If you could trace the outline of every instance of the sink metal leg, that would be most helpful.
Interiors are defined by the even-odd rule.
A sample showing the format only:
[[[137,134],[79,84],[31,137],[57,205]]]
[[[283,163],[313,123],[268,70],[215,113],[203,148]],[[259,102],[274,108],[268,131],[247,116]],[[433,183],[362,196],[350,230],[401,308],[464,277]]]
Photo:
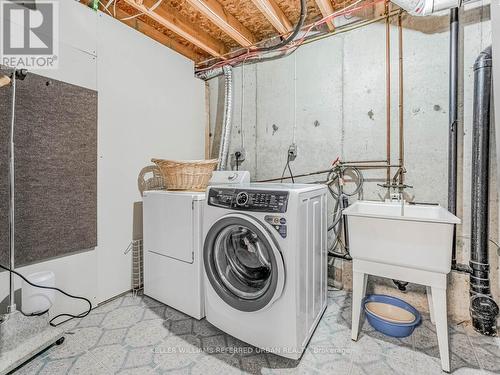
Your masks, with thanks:
[[[353,270],[353,284],[352,317],[352,340],[357,341],[359,332],[360,325],[362,304],[362,300],[365,295],[366,291],[367,279],[367,274],[362,272],[358,272]]]
[[[432,297],[432,289],[430,286],[426,286],[426,292],[428,303],[429,308],[430,318],[432,324],[435,324],[435,320],[433,304]]]
[[[450,372],[450,365],[449,342],[448,332],[447,315],[447,304],[446,289],[436,287],[432,287],[432,302],[437,335],[442,367],[443,371]]]

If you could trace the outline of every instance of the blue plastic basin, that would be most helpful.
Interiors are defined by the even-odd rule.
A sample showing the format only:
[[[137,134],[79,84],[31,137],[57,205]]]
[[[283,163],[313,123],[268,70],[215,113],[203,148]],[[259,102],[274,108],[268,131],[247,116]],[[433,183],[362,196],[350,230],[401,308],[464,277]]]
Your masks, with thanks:
[[[390,296],[373,294],[365,297],[363,301],[363,307],[368,321],[372,327],[388,336],[401,338],[402,337],[406,337],[412,334],[416,326],[418,326],[421,322],[421,315],[415,308],[406,302],[398,298]],[[397,323],[386,320],[372,313],[366,308],[366,304],[370,302],[375,302],[386,303],[407,310],[415,316],[415,320],[410,323]]]

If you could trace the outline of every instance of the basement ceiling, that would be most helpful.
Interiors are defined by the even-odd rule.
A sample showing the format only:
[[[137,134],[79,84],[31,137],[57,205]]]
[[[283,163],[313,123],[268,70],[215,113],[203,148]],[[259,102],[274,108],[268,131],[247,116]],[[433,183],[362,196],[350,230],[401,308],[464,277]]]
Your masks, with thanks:
[[[99,9],[185,56],[197,63],[213,58],[223,59],[228,53],[242,48],[248,49],[273,37],[288,35],[298,21],[300,14],[300,0],[100,0]],[[338,2],[331,0],[307,0],[307,17],[304,25],[310,24],[350,4],[353,0]],[[318,26],[326,32],[335,30],[332,22]],[[92,6],[94,0],[81,0],[88,6]]]

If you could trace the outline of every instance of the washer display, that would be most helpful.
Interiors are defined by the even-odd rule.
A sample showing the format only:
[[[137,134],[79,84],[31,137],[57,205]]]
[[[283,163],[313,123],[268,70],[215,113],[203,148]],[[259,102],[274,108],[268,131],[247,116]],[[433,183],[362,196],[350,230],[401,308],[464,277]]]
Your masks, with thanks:
[[[285,213],[287,210],[289,193],[286,191],[249,191],[241,189],[221,188],[213,188],[209,190],[208,204],[212,206],[235,209],[234,210],[259,212],[280,213]]]

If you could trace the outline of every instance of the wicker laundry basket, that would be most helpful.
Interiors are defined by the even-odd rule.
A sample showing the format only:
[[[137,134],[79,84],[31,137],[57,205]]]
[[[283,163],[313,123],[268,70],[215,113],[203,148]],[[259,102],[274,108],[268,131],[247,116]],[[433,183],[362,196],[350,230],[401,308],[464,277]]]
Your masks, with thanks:
[[[154,165],[150,165],[143,168],[140,172],[138,178],[138,188],[142,197],[145,190],[165,190],[165,183],[164,178],[158,166]]]
[[[167,191],[168,190],[201,191],[205,191],[207,187],[212,174],[218,163],[218,159],[204,160],[200,160],[180,161],[172,160],[152,159],[152,162],[158,166],[164,178]]]

